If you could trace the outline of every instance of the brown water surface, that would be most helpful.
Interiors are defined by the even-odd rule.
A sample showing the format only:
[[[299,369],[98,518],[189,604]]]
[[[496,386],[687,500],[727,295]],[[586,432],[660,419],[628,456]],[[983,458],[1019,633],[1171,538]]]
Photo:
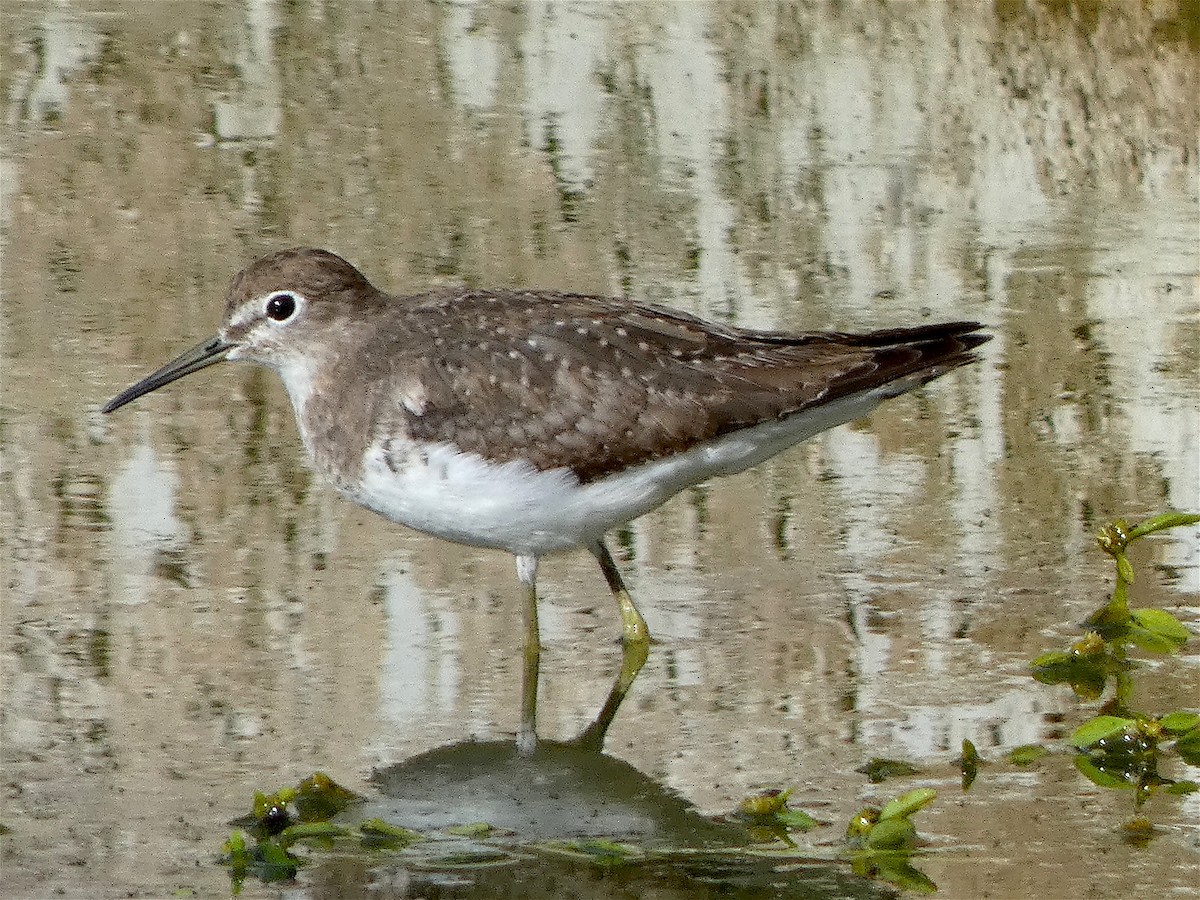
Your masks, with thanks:
[[[223,365],[159,392],[109,419],[97,410],[116,391],[216,329],[228,278],[254,255],[294,243],[330,247],[396,292],[438,285],[537,286],[619,294],[757,327],[852,329],[971,317],[995,330],[981,362],[743,474],[695,488],[621,532],[613,546],[658,643],[608,737],[608,754],[709,814],[725,813],[759,787],[794,786],[793,803],[835,824],[802,839],[828,848],[860,806],[927,784],[940,796],[917,820],[932,849],[918,864],[947,897],[1176,895],[1197,888],[1200,797],[1153,797],[1146,812],[1161,830],[1145,849],[1121,839],[1132,796],[1092,786],[1061,752],[1026,770],[999,761],[1010,748],[1035,741],[1054,747],[1097,708],[1030,679],[1027,661],[1076,638],[1078,622],[1111,591],[1111,565],[1092,540],[1104,520],[1200,507],[1200,308],[1197,29],[1194,3],[530,4],[297,2],[5,3],[1,6],[3,101],[0,556],[3,564],[1,894],[8,897],[220,896],[230,889],[215,854],[256,789],[283,787],[319,769],[365,793],[370,772],[468,739],[507,740],[519,718],[521,597],[508,556],[449,545],[399,528],[341,500],[308,471],[285,394],[268,373]],[[617,665],[617,615],[591,557],[579,552],[543,562],[541,734],[572,738],[595,714]],[[1200,531],[1191,527],[1140,544],[1134,600],[1200,623]],[[1195,643],[1137,673],[1137,702],[1150,713],[1197,706],[1200,666]],[[288,896],[355,895],[369,872],[305,869]],[[875,786],[854,770],[874,755],[907,758],[924,774]],[[967,737],[993,762],[964,795],[952,760]],[[562,896],[507,869],[494,889]],[[608,896],[608,881],[572,883],[579,896]],[[248,881],[244,896],[277,896],[277,889]]]

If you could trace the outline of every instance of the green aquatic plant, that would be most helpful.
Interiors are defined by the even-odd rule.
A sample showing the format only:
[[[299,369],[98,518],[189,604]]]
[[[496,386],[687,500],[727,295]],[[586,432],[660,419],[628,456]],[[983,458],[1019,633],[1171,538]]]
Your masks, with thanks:
[[[1190,781],[1179,781],[1161,776],[1157,767],[1170,748],[1188,765],[1200,765],[1200,715],[1180,710],[1161,717],[1099,715],[1089,720],[1075,730],[1068,741],[1080,752],[1075,761],[1077,769],[1096,785],[1116,789],[1133,789],[1137,810],[1157,789],[1172,794],[1186,794],[1200,789],[1200,785]]]
[[[379,818],[370,818],[359,823],[358,829],[361,835],[364,848],[371,849],[401,849],[411,844],[425,839],[423,835],[413,830],[389,823]]]
[[[1135,580],[1134,570],[1125,553],[1127,546],[1135,540],[1158,531],[1200,522],[1200,514],[1168,513],[1131,527],[1121,519],[1106,525],[1097,536],[1098,545],[1115,560],[1117,577],[1111,601],[1088,618],[1085,624],[1107,642],[1132,643],[1152,653],[1169,653],[1181,649],[1192,635],[1176,617],[1162,610],[1146,608],[1130,609],[1127,593]]]
[[[1116,580],[1111,599],[1085,619],[1086,633],[1066,651],[1052,651],[1039,656],[1031,664],[1035,679],[1046,684],[1068,684],[1081,699],[1088,701],[1100,699],[1110,678],[1114,681],[1114,700],[1118,707],[1128,703],[1132,694],[1131,663],[1128,652],[1131,645],[1151,653],[1164,654],[1176,652],[1186,644],[1192,634],[1172,613],[1152,608],[1130,608],[1129,589],[1135,582],[1135,572],[1126,554],[1129,544],[1156,532],[1200,522],[1200,514],[1170,512],[1131,526],[1123,520],[1116,520],[1104,526],[1097,534],[1098,546],[1115,560]]]
[[[449,834],[462,837],[481,838],[489,836],[494,829],[489,823],[483,822],[473,822],[448,827],[445,831]]]
[[[303,841],[330,848],[336,839],[351,836],[353,830],[327,821],[336,814],[362,800],[360,796],[340,786],[324,773],[317,772],[292,787],[286,787],[273,793],[256,792],[250,813],[233,822],[247,831],[234,831],[223,846],[219,861],[229,869],[233,893],[239,893],[246,877],[251,875],[266,883],[293,878],[305,860],[291,851],[294,844]],[[247,842],[247,832],[254,841],[253,845]]]
[[[961,770],[961,783],[963,793],[967,792],[973,784],[978,774],[979,769],[983,761],[972,741],[964,738],[962,742],[962,752],[957,762]]]
[[[239,894],[247,877],[271,884],[295,878],[303,867],[318,863],[323,855],[366,871],[377,868],[420,874],[413,877],[435,881],[452,873],[457,880],[484,869],[562,872],[585,869],[598,875],[651,884],[664,879],[740,890],[755,885],[773,889],[794,879],[852,886],[854,896],[876,896],[859,878],[871,878],[925,893],[936,889],[931,881],[909,862],[919,839],[909,817],[933,798],[932,790],[911,791],[878,808],[867,808],[856,819],[867,824],[844,842],[798,845],[788,835],[828,824],[787,806],[791,790],[770,788],[745,799],[733,815],[713,819],[730,843],[711,843],[706,839],[664,844],[644,837],[526,838],[493,824],[469,820],[421,833],[377,818],[362,818],[368,808],[352,808],[361,798],[319,773],[293,787],[255,795],[251,813],[234,822],[240,826],[223,845],[219,861],[229,870],[233,895]]]
[[[292,787],[286,787],[271,794],[260,792],[255,794],[250,814],[235,820],[234,824],[247,828],[257,837],[276,835],[297,824],[324,822],[348,807],[363,800],[361,796],[340,786],[324,773],[317,772]]]
[[[768,840],[774,838],[790,844],[789,831],[804,832],[826,823],[818,820],[802,810],[788,807],[787,802],[792,793],[791,789],[767,789],[743,799],[739,805],[738,814],[750,826],[751,834],[755,839]]]
[[[936,791],[928,788],[919,788],[907,792],[890,801],[882,807],[866,807],[850,820],[846,833],[852,847],[858,849],[895,851],[900,850],[912,851],[917,845],[917,830],[910,817],[937,797]]]
[[[919,845],[919,834],[910,817],[936,799],[936,792],[928,788],[919,788],[907,792],[893,799],[882,807],[865,807],[851,819],[846,831],[847,844],[852,864],[852,870],[857,874],[886,881],[906,890],[921,893],[934,893],[937,886],[923,873],[911,864],[911,855]]]
[[[1051,751],[1039,744],[1026,744],[1011,749],[1007,755],[1008,761],[1014,765],[1021,767],[1031,766]]]
[[[239,895],[246,877],[253,876],[266,883],[282,881],[294,877],[303,861],[275,842],[270,840],[256,841],[253,846],[248,845],[244,832],[235,831],[225,843],[219,861],[229,869],[233,895]]]
[[[604,869],[611,869],[645,861],[648,853],[632,843],[595,838],[581,840],[551,841],[538,845],[538,849],[544,852],[570,857]]]
[[[889,778],[920,774],[920,770],[915,766],[903,760],[898,760],[874,757],[866,763],[854,770],[858,773],[865,774],[872,783],[880,783]]]
[[[1100,699],[1112,678],[1114,693],[1096,715],[1076,728],[1067,742],[1077,751],[1076,768],[1093,783],[1104,788],[1134,790],[1135,818],[1124,827],[1128,840],[1142,845],[1153,835],[1153,827],[1139,814],[1144,803],[1156,791],[1174,794],[1191,793],[1199,788],[1194,782],[1173,780],[1159,773],[1160,762],[1173,755],[1189,765],[1200,765],[1200,714],[1182,709],[1159,717],[1132,709],[1134,660],[1128,654],[1132,647],[1154,654],[1172,654],[1185,647],[1192,634],[1174,615],[1162,609],[1130,607],[1130,588],[1135,582],[1135,572],[1125,552],[1131,542],[1156,532],[1200,522],[1200,514],[1172,512],[1132,525],[1120,519],[1103,526],[1096,538],[1101,549],[1115,560],[1116,579],[1111,599],[1084,620],[1085,634],[1067,650],[1044,653],[1031,663],[1034,679],[1046,684],[1068,684],[1080,699],[1091,702]]]
[[[970,739],[962,739],[962,754],[952,762],[961,769],[962,789],[964,793],[968,791],[978,775],[980,769],[988,763],[978,751]],[[1027,744],[1010,749],[1004,758],[1013,766],[1026,767],[1034,765],[1044,756],[1050,752],[1047,748],[1037,744]]]

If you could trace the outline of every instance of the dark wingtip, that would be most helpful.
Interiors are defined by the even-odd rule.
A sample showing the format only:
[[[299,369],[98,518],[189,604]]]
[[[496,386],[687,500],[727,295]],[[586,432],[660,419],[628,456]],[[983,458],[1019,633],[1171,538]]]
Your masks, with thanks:
[[[886,390],[886,396],[896,396],[942,376],[955,369],[979,361],[980,356],[972,351],[990,340],[992,336],[980,322],[956,321],[936,324],[880,330],[851,338],[859,345],[874,348],[876,367],[869,378]]]
[[[951,338],[956,338],[960,341],[971,346],[977,346],[990,340],[992,335],[984,330],[987,326],[982,323],[971,321],[954,321],[929,325],[911,326],[879,330],[858,336],[862,343],[868,346],[883,346],[914,343]]]
[[[976,323],[969,323],[972,329],[960,332],[956,335],[964,348],[969,350],[982,345],[992,340],[993,336],[991,333],[980,330],[986,326]]]
[[[993,335],[983,330],[985,326],[979,322],[959,321],[921,326],[916,326],[875,331],[863,336],[865,345],[877,347],[885,353],[890,349],[897,351],[917,352],[924,360],[926,365],[947,366],[954,368],[977,360],[978,356],[969,352],[991,340]]]

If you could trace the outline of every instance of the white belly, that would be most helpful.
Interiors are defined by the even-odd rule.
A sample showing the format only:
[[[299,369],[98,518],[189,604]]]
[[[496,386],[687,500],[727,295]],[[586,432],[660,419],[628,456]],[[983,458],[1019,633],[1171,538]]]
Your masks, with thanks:
[[[739,472],[810,436],[869,412],[884,396],[879,391],[843,399],[796,415],[736,432],[677,455],[656,460],[584,485],[567,469],[540,471],[522,461],[498,463],[444,444],[413,446],[399,452],[394,440],[388,454],[377,444],[364,455],[361,485],[343,489],[351,499],[398,523],[441,538],[468,545],[504,549],[517,555],[536,555],[594,544],[609,530],[651,511],[681,490],[714,476]]]
[[[352,498],[390,519],[420,531],[463,544],[505,549],[516,554],[535,555],[585,545],[598,539],[611,525],[642,513],[633,507],[634,496],[617,490],[598,494],[592,485],[580,485],[577,478],[567,470],[540,472],[525,462],[496,463],[472,454],[464,454],[448,445],[426,445],[395,472],[379,452],[369,453],[364,460],[362,489]]]

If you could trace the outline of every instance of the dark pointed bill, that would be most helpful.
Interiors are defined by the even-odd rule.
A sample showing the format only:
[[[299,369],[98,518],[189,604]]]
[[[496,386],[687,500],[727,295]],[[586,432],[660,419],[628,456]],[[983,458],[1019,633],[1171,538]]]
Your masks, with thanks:
[[[139,397],[187,375],[223,360],[233,345],[215,336],[199,344],[123,391],[108,402],[102,409],[102,413],[110,413]]]

